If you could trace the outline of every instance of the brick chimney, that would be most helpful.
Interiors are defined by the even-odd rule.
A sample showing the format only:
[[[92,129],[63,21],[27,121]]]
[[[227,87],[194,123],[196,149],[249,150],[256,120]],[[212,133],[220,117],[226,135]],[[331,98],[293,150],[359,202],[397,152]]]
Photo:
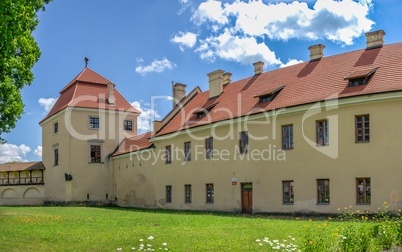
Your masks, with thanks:
[[[253,63],[254,69],[254,75],[257,75],[263,73],[263,70],[264,62],[260,61]]]
[[[308,49],[310,50],[310,61],[312,61],[320,59],[324,56],[324,53],[323,53],[325,46],[321,44],[317,44],[317,45],[310,46]]]
[[[384,39],[385,33],[383,30],[379,30],[377,31],[369,32],[365,33],[366,39],[366,49],[370,49],[375,48],[382,47],[384,43]]]
[[[107,90],[108,96],[107,100],[110,105],[114,105],[115,103],[114,88],[114,84],[112,83],[108,83],[107,86]]]
[[[223,82],[224,76],[223,78],[224,72],[224,71],[219,69],[213,72],[207,74],[209,78],[209,98],[215,97],[220,95],[222,93],[223,89]]]
[[[173,81],[172,83],[173,101],[173,107],[175,107],[186,95],[186,85],[184,84],[179,83],[173,84]]]

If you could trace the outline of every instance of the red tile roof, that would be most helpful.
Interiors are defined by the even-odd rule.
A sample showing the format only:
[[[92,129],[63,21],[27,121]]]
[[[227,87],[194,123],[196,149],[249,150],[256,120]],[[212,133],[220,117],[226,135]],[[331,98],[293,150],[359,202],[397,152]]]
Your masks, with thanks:
[[[53,107],[45,118],[40,123],[59,112],[68,107],[93,108],[98,108],[110,110],[121,110],[134,113],[140,113],[139,111],[132,107],[130,103],[114,88],[115,103],[113,106],[107,102],[108,95],[107,92],[107,84],[111,83],[110,81],[88,68],[84,68],[84,70],[77,75],[73,80],[60,91],[60,96]]]
[[[45,168],[42,162],[16,162],[14,163],[10,163],[0,164],[0,171],[6,172],[9,171],[21,171],[40,170],[45,170]]]
[[[148,132],[142,134],[136,135],[129,138],[125,138],[118,148],[112,155],[113,157],[121,155],[132,152],[134,152],[152,147],[154,145],[148,140],[151,136],[153,132]]]
[[[206,106],[210,101],[208,91],[197,94],[189,103],[185,105],[181,112],[164,125],[155,135],[158,136],[189,128],[256,113],[266,111],[322,101],[334,96],[341,98],[402,90],[402,43],[384,45],[383,47],[366,50],[358,50],[299,64],[270,71],[228,84],[221,95],[212,101],[217,104],[204,118],[197,118],[193,113]],[[367,85],[355,87],[348,87],[348,80],[344,77],[369,73],[373,69],[377,69],[371,77]],[[265,90],[274,90],[284,85],[285,86],[272,102],[258,103],[258,95]]]

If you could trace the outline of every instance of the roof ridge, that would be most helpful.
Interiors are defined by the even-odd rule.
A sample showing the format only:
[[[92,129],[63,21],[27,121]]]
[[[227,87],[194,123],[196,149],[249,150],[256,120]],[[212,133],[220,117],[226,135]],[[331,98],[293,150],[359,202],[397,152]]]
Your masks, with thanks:
[[[101,74],[100,74],[88,67],[86,67],[87,69],[100,76],[109,82],[113,84],[115,84],[107,78],[105,77]]]
[[[78,83],[77,83],[74,88],[74,91],[71,99],[67,104],[65,107],[69,107],[71,103],[74,99],[76,95],[76,92],[78,87]]]
[[[74,78],[59,92],[60,94],[62,93],[75,83],[78,81],[83,82],[98,84],[103,84],[105,83],[94,82],[86,80],[80,80],[80,79],[85,72],[88,71],[93,75],[98,76],[102,79],[104,79],[106,83],[110,83],[115,84],[107,78],[100,74],[88,67],[86,67]]]
[[[66,90],[74,83],[75,83],[79,76],[81,76],[84,71],[87,67],[85,67],[82,71],[75,76],[67,85],[63,87],[59,93],[61,94],[62,93]]]
[[[115,87],[114,91],[118,93],[123,99],[125,101],[132,107],[130,108],[133,108],[136,112],[137,110],[138,114],[141,114],[141,112],[135,108],[134,107],[134,106],[128,101],[127,100]]]

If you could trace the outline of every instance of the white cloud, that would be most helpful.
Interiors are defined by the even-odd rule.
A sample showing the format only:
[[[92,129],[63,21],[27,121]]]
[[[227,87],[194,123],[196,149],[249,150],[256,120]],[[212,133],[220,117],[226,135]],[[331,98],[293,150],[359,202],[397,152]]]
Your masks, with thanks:
[[[176,64],[172,62],[165,58],[161,59],[163,60],[154,60],[150,65],[144,66],[140,66],[136,67],[135,71],[143,76],[150,72],[156,72],[160,73],[166,71],[164,70],[169,70],[174,68],[172,67],[176,67]]]
[[[182,6],[180,10],[176,13],[179,15],[183,14],[187,8],[191,6],[192,4],[190,0],[179,0],[179,2]]]
[[[185,33],[180,31],[180,32],[171,39],[171,42],[179,44],[180,50],[184,51],[185,46],[186,47],[190,48],[194,47],[197,41],[197,34],[189,32]]]
[[[221,25],[227,24],[229,21],[221,2],[220,1],[212,0],[208,0],[208,1],[201,3],[196,11],[191,18],[192,19],[190,20],[199,25],[207,21],[209,21],[217,23]]]
[[[292,59],[288,59],[288,62],[284,64],[283,62],[280,66],[281,68],[294,65],[304,62],[302,60]]]
[[[136,109],[140,111],[141,113],[139,117],[137,119],[138,131],[141,132],[146,132],[152,130],[152,124],[153,120],[157,120],[161,118],[161,117],[155,109],[154,106],[150,106],[150,104],[143,101],[134,101],[134,102],[130,104]]]
[[[42,157],[42,146],[36,146],[38,147],[34,150],[34,154],[35,154],[40,157]]]
[[[213,36],[201,41],[201,46],[196,49],[202,59],[213,61],[218,57],[225,60],[237,62],[246,64],[255,62],[261,60],[270,65],[279,64],[281,63],[276,57],[274,52],[269,49],[264,43],[258,43],[256,39],[252,37],[240,37],[229,34],[231,33],[227,31],[214,38]]]
[[[224,3],[217,0],[206,0],[200,4],[191,17],[191,21],[198,26],[198,38],[201,42],[195,51],[199,53],[201,58],[211,60],[218,58],[247,63],[251,59],[260,56],[259,60],[265,60],[268,65],[288,65],[278,59],[269,47],[270,41],[296,39],[310,40],[325,39],[345,45],[352,45],[354,40],[370,30],[374,23],[369,17],[370,12],[373,6],[373,0],[341,0],[275,1],[245,0],[238,0]]]
[[[49,112],[57,100],[58,99],[52,98],[40,98],[39,101],[38,101],[40,105],[44,107],[45,111],[45,112]]]
[[[16,161],[19,162],[24,162],[28,161],[25,158],[27,154],[31,151],[30,147],[23,144],[19,146],[12,144],[6,143],[1,145],[0,146],[0,163],[4,163]]]

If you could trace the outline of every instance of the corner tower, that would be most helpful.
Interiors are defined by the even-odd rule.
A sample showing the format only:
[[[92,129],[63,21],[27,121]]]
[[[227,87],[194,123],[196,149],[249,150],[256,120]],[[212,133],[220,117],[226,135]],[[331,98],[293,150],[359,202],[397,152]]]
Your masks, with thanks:
[[[40,123],[42,131],[43,162],[46,168],[45,201],[64,202],[75,201],[79,202],[86,201],[108,202],[114,200],[113,169],[110,157],[125,137],[137,135],[137,118],[140,112],[132,107],[117,90],[112,82],[87,67],[86,67],[60,91],[60,96],[49,113]]]

